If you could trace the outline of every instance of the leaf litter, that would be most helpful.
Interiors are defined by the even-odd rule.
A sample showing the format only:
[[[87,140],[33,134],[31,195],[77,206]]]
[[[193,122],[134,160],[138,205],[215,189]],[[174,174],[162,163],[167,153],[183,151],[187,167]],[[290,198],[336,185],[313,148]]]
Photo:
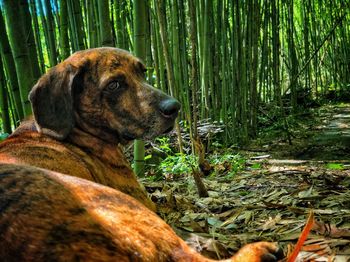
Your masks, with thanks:
[[[209,257],[218,259],[227,258],[245,244],[261,240],[268,241],[277,241],[283,248],[286,254],[291,253],[297,242],[305,225],[310,212],[314,213],[315,218],[312,228],[295,261],[350,261],[350,160],[345,159],[319,160],[306,160],[273,158],[277,155],[273,150],[264,152],[250,150],[242,153],[248,158],[243,169],[232,176],[227,175],[230,170],[222,164],[218,164],[215,174],[202,178],[209,193],[208,197],[202,198],[198,197],[194,180],[189,174],[162,181],[152,182],[148,180],[143,182],[150,193],[153,200],[158,203],[159,215],[174,228],[177,234],[184,239],[196,250]],[[322,132],[323,128],[318,128],[316,132]],[[331,144],[332,151],[336,145]],[[327,113],[335,108],[329,108]],[[305,130],[311,130],[306,125]],[[309,141],[309,136],[303,136]],[[296,143],[299,148],[302,143]],[[346,124],[337,126],[350,126]],[[327,145],[323,146],[327,151]]]

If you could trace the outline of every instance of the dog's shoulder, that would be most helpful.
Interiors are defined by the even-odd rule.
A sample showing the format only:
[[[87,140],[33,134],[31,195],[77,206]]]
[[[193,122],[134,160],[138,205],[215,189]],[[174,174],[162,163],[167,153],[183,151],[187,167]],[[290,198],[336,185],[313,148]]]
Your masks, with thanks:
[[[10,136],[11,137],[15,137],[23,134],[26,133],[30,132],[37,133],[38,131],[37,127],[34,120],[33,116],[29,116],[20,122],[20,124]]]
[[[32,129],[32,122],[23,122],[17,130],[8,138],[0,143],[0,163],[17,164],[33,166],[76,177],[82,178],[118,189],[134,197],[147,206],[152,210],[156,210],[154,204],[147,196],[146,192],[139,184],[135,175],[129,165],[120,149],[105,145],[100,145],[92,138],[87,137],[85,141],[80,134],[79,141],[60,141],[56,139]],[[85,144],[95,144],[97,150],[93,153]]]
[[[36,130],[34,122],[26,119],[6,140],[0,143],[0,163],[24,164],[50,170],[91,180],[93,179],[92,168],[90,163],[93,162],[88,154],[78,147],[68,143],[64,143],[48,136],[40,133]]]

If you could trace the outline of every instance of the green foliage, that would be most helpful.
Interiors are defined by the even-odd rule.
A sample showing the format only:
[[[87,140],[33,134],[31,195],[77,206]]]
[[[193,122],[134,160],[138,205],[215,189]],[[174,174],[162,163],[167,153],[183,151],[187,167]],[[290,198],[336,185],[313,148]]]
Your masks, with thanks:
[[[214,155],[216,156],[212,158],[210,162],[215,165],[221,164],[225,162],[228,162],[232,164],[236,163],[240,163],[245,162],[245,160],[241,155],[237,154],[234,154],[229,153],[225,154],[219,155]]]
[[[255,163],[249,168],[254,169],[261,169],[262,167],[260,163]]]
[[[328,169],[337,170],[343,170],[344,168],[343,164],[339,163],[327,163],[326,166]]]
[[[192,173],[192,168],[198,168],[198,157],[189,154],[175,153],[176,151],[172,145],[169,137],[165,136],[163,137],[159,137],[155,139],[156,146],[154,146],[152,152],[145,157],[145,159],[149,173],[154,175],[149,176],[149,180],[160,180],[165,178],[163,177],[169,177],[175,175],[184,175]]]
[[[271,128],[276,135],[290,140],[289,124],[294,125],[287,117],[298,110],[300,105],[310,106],[309,99],[325,97],[320,102],[348,99],[350,95],[350,76],[348,68],[350,39],[350,15],[347,1],[300,1],[180,1],[124,1],[120,0],[80,1],[67,0],[51,1],[24,1],[0,0],[6,24],[0,18],[0,68],[5,68],[5,79],[10,93],[7,98],[9,107],[15,112],[12,122],[17,122],[31,109],[27,100],[27,93],[38,78],[38,59],[42,73],[50,66],[68,56],[70,52],[101,46],[115,46],[130,51],[146,63],[148,79],[155,86],[176,97],[183,104],[179,119],[187,123],[193,137],[200,130],[200,135],[207,134],[213,142],[211,131],[198,124],[205,121],[221,123],[224,127],[222,134],[222,145],[243,144],[256,137],[264,127]],[[174,152],[165,141],[160,149],[170,155]],[[1,117],[11,117],[4,109]]]
[[[224,148],[224,145],[218,141],[213,141],[211,144],[212,147],[215,148],[219,149],[220,148]]]
[[[156,138],[156,142],[159,143],[159,149],[160,149],[167,154],[168,154],[168,155],[173,153],[173,149],[171,147],[170,141],[169,137],[166,136],[162,137]]]
[[[164,177],[178,176],[191,174],[193,170],[198,168],[198,157],[190,154],[174,153],[168,137],[162,137],[155,140],[159,143],[157,146],[157,151],[150,154],[145,157],[146,162],[148,162],[148,167],[150,176],[148,176],[150,180],[159,180],[164,179]],[[246,159],[241,155],[230,152],[223,152],[209,156],[209,162],[214,168],[213,176],[218,175],[223,175],[227,178],[230,178],[245,168],[246,164]],[[159,153],[159,149],[168,155],[163,160],[157,156]],[[251,168],[261,168],[260,163]]]
[[[246,163],[246,159],[242,156],[238,154],[226,153],[225,154],[213,156],[210,160],[210,162],[214,167],[215,171],[216,174],[223,173],[225,174],[227,178],[230,178],[237,174],[237,173],[245,168]]]
[[[179,175],[188,174],[192,172],[192,169],[198,167],[198,159],[196,156],[178,153],[172,156],[168,156],[165,160],[163,160],[159,166],[159,168],[162,172],[164,174]]]

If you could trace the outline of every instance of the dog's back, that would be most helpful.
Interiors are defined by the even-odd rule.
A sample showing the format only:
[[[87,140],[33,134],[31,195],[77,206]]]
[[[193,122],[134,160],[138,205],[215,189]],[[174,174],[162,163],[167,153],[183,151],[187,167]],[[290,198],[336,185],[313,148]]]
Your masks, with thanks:
[[[0,164],[0,261],[24,261],[146,261],[162,261],[156,257],[159,256],[151,242],[161,235],[152,233],[143,225],[152,224],[156,230],[160,230],[171,238],[173,233],[168,226],[149,210],[127,195],[109,188],[81,179],[27,166]],[[164,239],[162,245],[168,245]]]
[[[212,261],[193,251],[174,232],[171,228],[154,213],[129,196],[116,190],[82,179],[28,166],[7,164],[0,164],[0,255],[1,261],[11,262],[26,261],[40,262],[55,261],[69,262],[74,261],[119,261],[138,261],[159,262],[166,261],[183,262],[187,261],[196,262],[205,262]],[[275,261],[273,254],[277,255],[278,249],[274,243],[261,242],[244,246],[230,261],[241,262]]]

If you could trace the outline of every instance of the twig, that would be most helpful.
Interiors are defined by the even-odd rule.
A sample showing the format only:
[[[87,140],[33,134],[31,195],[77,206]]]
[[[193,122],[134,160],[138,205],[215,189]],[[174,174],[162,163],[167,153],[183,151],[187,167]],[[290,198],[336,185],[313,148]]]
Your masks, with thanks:
[[[268,175],[281,174],[291,175],[298,174],[309,174],[310,172],[299,170],[278,170],[280,171],[269,172]]]

